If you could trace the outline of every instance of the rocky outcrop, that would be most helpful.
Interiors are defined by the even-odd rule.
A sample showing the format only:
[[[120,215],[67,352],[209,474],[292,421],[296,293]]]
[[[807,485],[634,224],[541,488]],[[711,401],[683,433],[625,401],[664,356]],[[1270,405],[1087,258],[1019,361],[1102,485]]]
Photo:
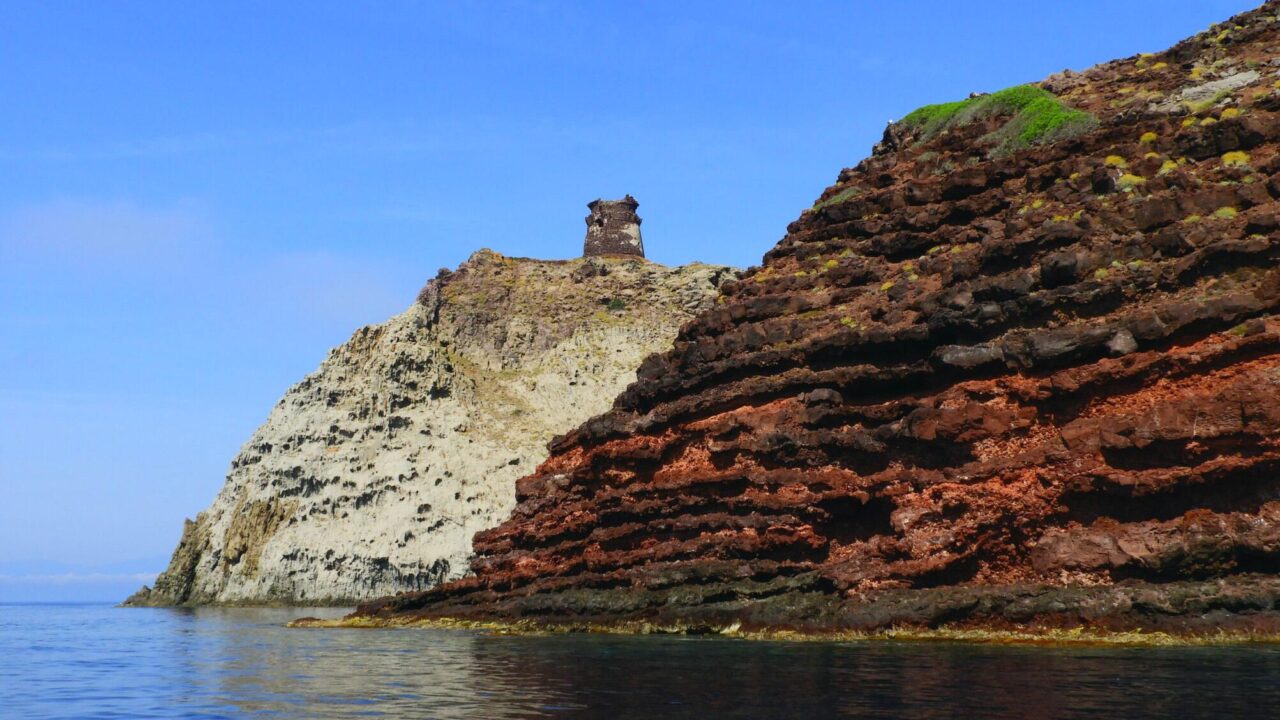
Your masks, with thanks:
[[[475,576],[431,591],[367,604],[357,614],[363,620],[520,619],[567,625],[650,623],[678,627],[792,628],[817,631],[948,625],[1138,627],[1193,633],[1224,628],[1280,630],[1280,120],[1280,5],[1272,2],[1155,55],[1138,56],[970,100],[923,108],[888,129],[873,155],[840,175],[757,268],[723,288],[723,301],[684,327],[672,351],[648,359],[612,409],[554,443],[552,458],[517,484],[519,504],[510,520],[476,537]]]
[[[442,271],[409,310],[383,324],[361,328],[346,345],[333,350],[317,371],[289,390],[232,463],[225,486],[211,507],[187,523],[170,565],[154,584],[130,599],[129,604],[277,603],[343,604],[406,590],[419,590],[467,573],[473,535],[504,520],[515,504],[514,479],[532,470],[547,455],[546,444],[557,433],[607,408],[609,400],[624,388],[645,356],[669,346],[681,323],[708,305],[731,271],[706,264],[668,268],[637,258],[594,258],[560,262],[509,258],[481,250],[454,272]]]

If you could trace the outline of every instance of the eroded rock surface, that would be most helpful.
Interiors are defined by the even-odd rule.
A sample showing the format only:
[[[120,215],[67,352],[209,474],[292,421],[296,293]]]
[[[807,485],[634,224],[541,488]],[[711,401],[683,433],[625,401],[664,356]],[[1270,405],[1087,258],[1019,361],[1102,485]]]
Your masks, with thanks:
[[[669,347],[680,325],[713,300],[719,285],[733,274],[725,268],[700,264],[670,269],[638,258],[593,258],[559,262],[509,258],[481,250],[455,272],[441,271],[410,310],[382,324],[361,328],[346,345],[333,350],[317,371],[289,390],[232,463],[226,484],[210,509],[188,522],[170,566],[151,587],[130,598],[130,604],[280,603],[348,603],[395,592],[427,588],[467,572],[473,534],[503,521],[515,504],[514,481],[547,456],[546,443],[556,434],[599,412],[633,379],[643,357]]]
[[[840,175],[756,269],[723,289],[724,300],[683,328],[672,352],[648,359],[612,409],[554,443],[551,459],[517,483],[519,504],[510,520],[477,536],[476,576],[428,592],[365,605],[363,617],[494,619],[824,629],[946,624],[1089,625],[1179,630],[1280,629],[1280,232],[1280,7],[1274,1],[1155,55],[1143,55],[1052,78],[1038,87],[1058,95],[1035,116],[936,108],[890,128],[872,156]],[[1006,95],[1038,102],[1044,93],[1033,88]]]

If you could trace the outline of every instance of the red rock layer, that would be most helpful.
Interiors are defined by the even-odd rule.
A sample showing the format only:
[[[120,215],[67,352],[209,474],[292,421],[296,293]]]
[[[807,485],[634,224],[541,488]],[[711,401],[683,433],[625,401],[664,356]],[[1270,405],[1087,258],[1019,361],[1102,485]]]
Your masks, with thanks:
[[[1149,627],[1151,613],[1213,619],[1213,613],[1271,613],[1280,593],[1280,281],[1280,27],[1274,2],[1156,55],[1131,58],[1042,82],[1068,105],[1098,117],[1097,128],[1070,139],[999,157],[984,137],[1010,118],[995,116],[924,139],[903,125],[891,127],[874,155],[841,175],[755,270],[724,289],[721,305],[685,326],[673,351],[648,359],[613,410],[554,442],[552,458],[518,485],[519,508],[508,522],[476,537],[476,576],[434,592],[366,606],[362,613],[690,622],[706,617],[765,625],[860,626],[998,617],[1013,623],[1047,615]]]

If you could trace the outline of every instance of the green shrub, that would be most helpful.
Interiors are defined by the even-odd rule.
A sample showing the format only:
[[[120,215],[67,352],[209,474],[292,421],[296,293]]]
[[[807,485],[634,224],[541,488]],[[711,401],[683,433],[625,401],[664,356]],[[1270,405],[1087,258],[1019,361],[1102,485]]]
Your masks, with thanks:
[[[1013,118],[986,138],[996,144],[996,154],[1011,152],[1033,145],[1046,143],[1085,132],[1097,125],[1096,117],[1068,107],[1047,90],[1031,85],[1019,85],[982,96],[965,100],[924,106],[910,113],[902,119],[903,125],[920,129],[919,139],[928,139],[947,129],[966,125],[972,122],[999,114],[1010,114]]]
[[[1124,192],[1131,192],[1133,189],[1146,182],[1145,178],[1134,174],[1126,173],[1121,176],[1117,181],[1117,188]]]
[[[606,308],[610,311],[621,311],[626,309],[626,303],[622,299],[614,298],[609,301]]]
[[[1047,143],[1086,132],[1094,127],[1097,121],[1091,115],[1068,107],[1046,91],[1047,96],[1037,99],[1028,105],[1003,128],[992,135],[1001,141],[1000,146],[1006,152],[1033,145]]]
[[[1250,157],[1247,152],[1241,151],[1231,151],[1222,155],[1221,160],[1222,164],[1227,167],[1240,167],[1249,165]]]

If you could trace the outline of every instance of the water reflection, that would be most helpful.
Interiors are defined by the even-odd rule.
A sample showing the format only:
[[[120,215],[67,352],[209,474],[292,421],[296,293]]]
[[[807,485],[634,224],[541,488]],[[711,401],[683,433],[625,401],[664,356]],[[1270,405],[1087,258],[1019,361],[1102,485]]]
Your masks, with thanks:
[[[683,638],[583,636],[501,637],[458,631],[396,630],[292,630],[282,627],[298,610],[122,610],[98,606],[0,606],[0,715],[7,717],[175,717],[265,716],[323,718],[374,716],[439,719],[564,717],[569,718],[874,718],[1269,717],[1280,696],[1280,650],[1269,647],[1166,649],[1049,649],[927,644],[762,643]]]

